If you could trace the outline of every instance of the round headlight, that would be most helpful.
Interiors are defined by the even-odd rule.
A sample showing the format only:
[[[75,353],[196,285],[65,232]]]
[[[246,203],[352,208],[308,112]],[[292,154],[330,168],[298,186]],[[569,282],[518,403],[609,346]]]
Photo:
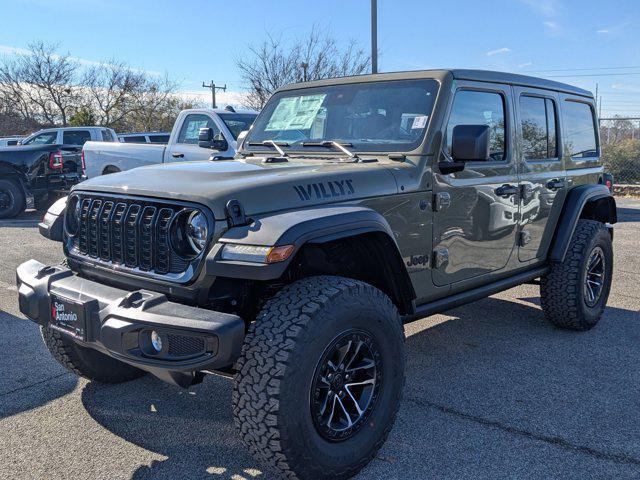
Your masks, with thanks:
[[[76,194],[69,197],[66,207],[65,220],[65,224],[67,232],[70,236],[74,236],[78,233],[80,221],[80,215],[81,203],[79,198]]]
[[[205,216],[202,212],[195,210],[190,215],[187,222],[187,238],[191,247],[196,254],[200,253],[206,245],[208,234],[207,220]]]
[[[185,209],[178,214],[172,222],[171,233],[171,241],[174,251],[182,258],[186,260],[190,260],[199,255],[204,249],[206,245],[208,236],[208,224],[207,217],[201,211],[193,209]]]

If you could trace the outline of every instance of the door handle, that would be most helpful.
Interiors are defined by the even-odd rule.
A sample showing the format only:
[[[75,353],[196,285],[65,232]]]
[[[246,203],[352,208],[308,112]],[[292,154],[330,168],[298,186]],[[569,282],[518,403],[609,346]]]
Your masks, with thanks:
[[[495,194],[501,197],[505,197],[505,198],[509,197],[518,193],[519,189],[520,188],[516,185],[505,184],[495,189]]]
[[[175,158],[184,158],[184,154],[182,153],[172,153],[172,157]]]
[[[548,181],[546,187],[550,190],[557,190],[565,187],[566,184],[564,180],[558,179],[553,179],[549,181]]]

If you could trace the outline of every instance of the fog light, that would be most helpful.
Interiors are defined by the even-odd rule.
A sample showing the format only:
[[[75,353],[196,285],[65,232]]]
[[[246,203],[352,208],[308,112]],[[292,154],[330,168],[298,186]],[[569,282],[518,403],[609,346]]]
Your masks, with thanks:
[[[151,331],[151,343],[153,347],[158,353],[162,351],[163,344],[162,343],[162,339],[159,333],[155,331]]]

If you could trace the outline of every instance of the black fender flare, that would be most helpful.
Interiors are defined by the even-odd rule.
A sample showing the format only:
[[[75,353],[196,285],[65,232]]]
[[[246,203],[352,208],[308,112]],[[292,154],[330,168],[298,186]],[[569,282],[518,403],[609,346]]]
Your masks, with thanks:
[[[38,225],[40,234],[46,238],[54,241],[63,242],[63,233],[64,215],[66,208],[67,197],[66,196],[59,199],[53,203],[44,216],[42,221]]]
[[[603,207],[600,212],[598,219],[604,223],[613,224],[617,222],[617,216],[615,200],[606,185],[594,184],[576,186],[568,192],[559,221],[558,222],[549,253],[549,262],[559,263],[563,261],[567,252],[572,237],[578,222],[586,208],[597,203],[601,203]]]
[[[342,206],[322,206],[301,210],[284,212],[255,217],[249,225],[233,227],[223,234],[207,255],[205,270],[205,275],[256,280],[272,280],[281,277],[300,248],[307,243],[321,243],[370,232],[382,232],[389,237],[397,249],[397,244],[390,226],[381,214],[369,208],[361,206],[346,205]],[[225,243],[268,246],[294,245],[294,253],[286,260],[278,263],[266,264],[221,260],[221,251]]]

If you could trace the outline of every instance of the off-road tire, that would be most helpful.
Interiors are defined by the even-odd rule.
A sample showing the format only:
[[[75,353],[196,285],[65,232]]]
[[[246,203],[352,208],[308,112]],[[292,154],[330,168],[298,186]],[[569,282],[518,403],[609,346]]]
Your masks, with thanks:
[[[5,179],[0,179],[0,191],[6,191],[11,198],[11,204],[5,208],[0,208],[0,218],[12,218],[18,215],[24,211],[26,206],[26,199],[25,194],[22,188],[18,183],[18,181],[4,178]]]
[[[361,470],[374,456],[385,441],[395,421],[404,385],[404,332],[398,311],[387,295],[369,284],[341,277],[319,276],[300,280],[285,287],[269,300],[250,327],[237,366],[238,372],[234,380],[233,403],[234,419],[243,441],[259,462],[289,479],[313,480],[349,478]],[[347,439],[335,442],[323,438],[315,427],[310,408],[311,381],[319,361],[328,345],[343,332],[356,329],[370,333],[379,349],[381,365],[380,392],[368,418],[362,422],[363,426]]]
[[[579,220],[563,262],[552,264],[548,273],[542,277],[540,287],[542,308],[546,318],[558,327],[580,331],[588,330],[594,327],[600,319],[605,308],[610,291],[613,271],[613,259],[612,238],[605,225],[600,222],[591,220]],[[586,273],[586,263],[589,259],[591,254],[596,248],[600,248],[604,255],[605,264],[603,285],[599,299],[593,306],[589,306],[586,301],[583,287]]]
[[[41,332],[44,343],[56,361],[73,373],[86,379],[102,383],[121,383],[141,377],[146,372],[112,358],[98,351],[78,345],[66,338],[60,333],[48,327],[41,326]]]

